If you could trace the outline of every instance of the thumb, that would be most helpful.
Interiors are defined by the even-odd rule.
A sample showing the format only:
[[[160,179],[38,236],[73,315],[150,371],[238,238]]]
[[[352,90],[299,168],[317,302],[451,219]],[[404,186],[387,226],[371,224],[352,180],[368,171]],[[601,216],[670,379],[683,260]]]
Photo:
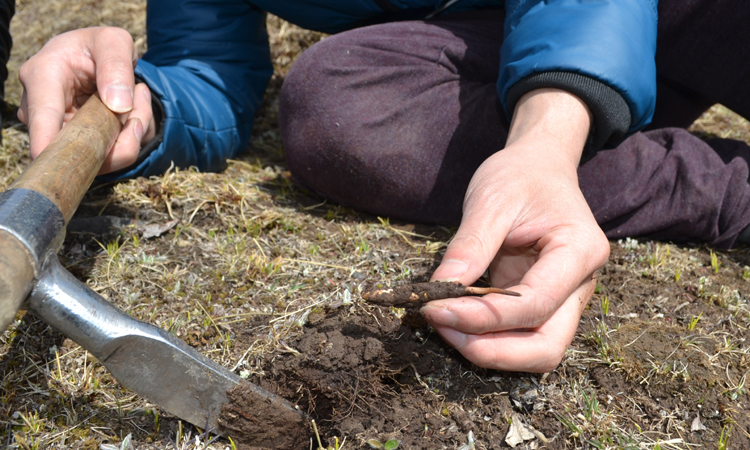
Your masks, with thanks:
[[[431,277],[432,281],[456,281],[466,285],[473,283],[485,272],[497,254],[511,228],[511,221],[507,219],[508,215],[493,214],[471,207],[472,202],[467,202],[461,223],[454,237],[449,244],[440,264]]]
[[[134,70],[137,59],[137,54],[132,38],[128,32],[119,28],[103,28],[95,35],[96,39],[90,43],[92,58],[96,63],[96,82],[100,96],[106,105],[115,113],[125,113],[132,110],[134,101]]]

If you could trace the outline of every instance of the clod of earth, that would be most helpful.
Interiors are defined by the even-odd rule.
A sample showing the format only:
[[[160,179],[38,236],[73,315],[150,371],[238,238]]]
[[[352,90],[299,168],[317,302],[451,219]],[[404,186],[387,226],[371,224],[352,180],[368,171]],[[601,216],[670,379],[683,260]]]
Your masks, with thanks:
[[[282,450],[292,450],[307,448],[312,431],[304,415],[280,406],[270,398],[262,398],[246,383],[240,383],[227,392],[228,403],[222,405],[219,420],[219,424],[223,434],[230,437],[237,443],[237,450],[264,448]]]
[[[369,302],[384,306],[418,307],[427,302],[440,299],[454,298],[471,295],[478,296],[494,293],[513,296],[522,296],[517,292],[495,287],[485,287],[465,286],[456,282],[424,282],[399,286],[392,288],[385,288],[377,287],[365,290],[362,294],[363,298]]]

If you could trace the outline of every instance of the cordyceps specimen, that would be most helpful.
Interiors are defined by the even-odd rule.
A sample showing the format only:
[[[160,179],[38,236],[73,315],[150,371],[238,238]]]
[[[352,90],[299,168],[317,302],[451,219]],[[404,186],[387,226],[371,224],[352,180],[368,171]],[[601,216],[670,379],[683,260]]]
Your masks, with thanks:
[[[521,296],[520,293],[496,287],[485,287],[465,286],[456,282],[424,282],[404,285],[392,288],[375,287],[364,291],[361,296],[369,302],[384,306],[413,307],[418,307],[427,302],[434,300],[460,297],[465,296],[479,296],[494,293],[513,296]]]

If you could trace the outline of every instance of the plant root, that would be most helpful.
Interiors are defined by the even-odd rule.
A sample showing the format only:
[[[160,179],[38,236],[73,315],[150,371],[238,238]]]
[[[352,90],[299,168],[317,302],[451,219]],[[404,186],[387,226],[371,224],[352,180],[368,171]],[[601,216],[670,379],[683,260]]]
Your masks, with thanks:
[[[456,282],[425,282],[405,285],[392,288],[385,288],[377,287],[365,290],[361,295],[366,301],[383,306],[414,307],[419,307],[425,303],[434,300],[460,297],[465,296],[480,296],[493,293],[514,296],[521,296],[521,294],[514,291],[493,287],[485,287],[465,286]]]

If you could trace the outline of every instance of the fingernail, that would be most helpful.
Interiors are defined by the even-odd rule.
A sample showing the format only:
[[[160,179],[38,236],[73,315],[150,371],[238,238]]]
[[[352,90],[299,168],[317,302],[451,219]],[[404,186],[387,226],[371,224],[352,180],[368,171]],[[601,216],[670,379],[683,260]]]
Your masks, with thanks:
[[[133,93],[131,89],[124,85],[120,84],[114,84],[107,87],[105,91],[105,101],[108,107],[113,111],[119,113],[129,112],[132,108],[133,98]]]
[[[452,282],[459,281],[462,276],[468,271],[469,265],[466,261],[453,259],[442,260],[436,273],[438,278],[433,278],[433,281],[437,281]]]
[[[135,122],[133,126],[133,133],[139,145],[141,141],[143,136],[144,132],[142,124],[140,120],[136,118],[130,120]]]
[[[428,305],[425,305],[419,310],[426,319],[433,324],[438,325],[453,327],[458,323],[458,319],[454,313],[446,308]]]
[[[465,344],[467,336],[466,334],[451,328],[440,328],[439,333],[444,340],[450,345],[457,349],[462,349]]]
[[[146,88],[145,90],[144,88],[144,95],[147,101],[150,102],[151,102],[151,96],[150,89]]]

